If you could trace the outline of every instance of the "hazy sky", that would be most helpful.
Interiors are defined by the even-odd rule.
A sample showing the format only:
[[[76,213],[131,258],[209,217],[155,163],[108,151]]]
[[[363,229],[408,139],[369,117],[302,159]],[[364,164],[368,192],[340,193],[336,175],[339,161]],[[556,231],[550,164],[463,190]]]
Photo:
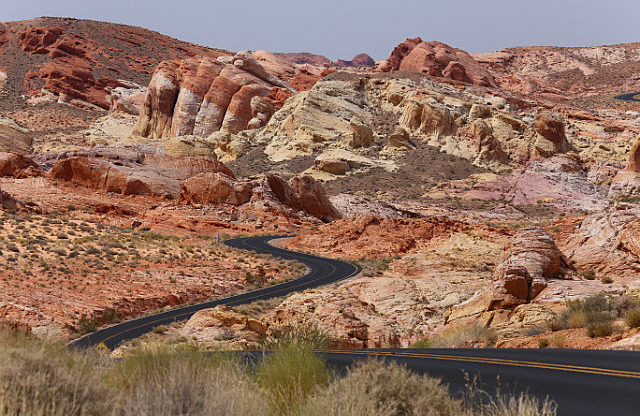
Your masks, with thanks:
[[[512,46],[542,45],[549,46],[587,46],[640,41],[640,0],[634,0],[469,0],[369,0],[308,0],[304,1],[282,0],[173,0],[4,0],[0,12],[0,21],[22,20],[40,16],[60,16],[93,19],[141,26],[187,41],[231,50],[264,49],[275,52],[292,52],[305,51],[322,54],[332,59],[349,58],[358,53],[366,52],[376,60],[385,59],[396,44],[408,37],[420,36],[424,40],[438,40],[471,52],[489,52]]]

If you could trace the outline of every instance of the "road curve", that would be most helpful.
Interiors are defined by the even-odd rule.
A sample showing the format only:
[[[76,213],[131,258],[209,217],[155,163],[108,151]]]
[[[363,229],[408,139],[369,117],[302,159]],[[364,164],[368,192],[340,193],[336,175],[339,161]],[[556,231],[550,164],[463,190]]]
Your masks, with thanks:
[[[332,259],[322,258],[271,246],[268,241],[278,238],[286,237],[261,236],[228,240],[223,243],[229,246],[241,249],[251,250],[261,253],[270,254],[288,260],[295,260],[305,263],[309,270],[303,277],[283,283],[224,298],[182,307],[159,313],[130,320],[115,324],[86,335],[71,342],[68,346],[82,348],[100,347],[112,350],[124,341],[136,338],[151,331],[155,327],[189,319],[197,311],[219,305],[239,305],[281,296],[294,292],[316,287],[339,281],[359,273],[360,268],[352,264]]]
[[[557,349],[372,349],[364,350],[346,349],[318,350],[332,365],[343,368],[354,361],[366,358],[380,358],[403,363],[415,371],[442,378],[449,386],[452,394],[457,395],[465,391],[467,381],[464,374],[478,377],[487,393],[494,394],[498,386],[502,392],[516,393],[524,391],[541,399],[548,397],[558,403],[558,415],[636,415],[640,413],[640,352],[624,351]],[[187,319],[199,310],[222,304],[237,305],[277,296],[342,280],[359,272],[359,268],[351,264],[290,251],[270,246],[267,241],[277,237],[251,237],[226,241],[229,246],[304,262],[309,268],[309,272],[299,279],[235,296],[180,308],[116,324],[87,335],[72,342],[70,346],[88,348],[103,345],[111,350],[121,342],[151,331],[156,326]],[[246,352],[255,358],[260,352]]]
[[[636,97],[640,95],[640,92],[636,92],[634,93],[630,93],[614,96],[614,100],[615,99],[623,101],[627,101],[640,102],[639,98]]]

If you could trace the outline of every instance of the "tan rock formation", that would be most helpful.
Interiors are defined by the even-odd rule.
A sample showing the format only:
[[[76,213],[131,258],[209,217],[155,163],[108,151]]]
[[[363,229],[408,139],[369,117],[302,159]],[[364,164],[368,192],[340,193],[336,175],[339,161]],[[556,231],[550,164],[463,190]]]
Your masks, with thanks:
[[[31,147],[32,142],[32,138],[30,137],[28,129],[22,127],[10,119],[0,118],[0,151],[7,152],[15,152],[21,154],[27,153]]]
[[[564,121],[556,114],[546,111],[541,110],[536,113],[534,124],[537,135],[534,145],[535,147],[535,155],[542,157],[549,157],[555,154],[562,153],[566,153],[569,149],[569,145],[566,138]]]
[[[234,311],[229,306],[218,306],[214,308],[201,310],[195,313],[180,330],[180,334],[198,343],[200,347],[209,347],[214,348],[218,346],[223,346],[228,348],[231,342],[231,346],[245,347],[248,345],[255,345],[259,339],[267,334],[267,329],[261,322]]]
[[[217,60],[206,58],[193,58],[181,61],[165,61],[159,65],[149,85],[147,95],[133,135],[154,138],[170,137],[193,134],[205,138],[216,131],[221,130],[236,133],[242,130],[259,127],[267,122],[274,109],[268,97],[278,90],[285,90],[290,95],[289,87],[272,74],[266,71],[257,60],[244,51],[226,59],[222,57]]]
[[[640,139],[637,139],[634,143],[629,154],[627,163],[624,170],[619,171],[614,178],[609,191],[609,197],[614,198],[626,194],[633,195],[640,194]]]

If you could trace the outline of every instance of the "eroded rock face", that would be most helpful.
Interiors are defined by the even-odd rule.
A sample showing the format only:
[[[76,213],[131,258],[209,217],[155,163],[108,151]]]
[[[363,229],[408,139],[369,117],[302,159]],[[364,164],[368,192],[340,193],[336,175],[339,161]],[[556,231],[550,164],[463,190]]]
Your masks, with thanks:
[[[495,88],[497,84],[489,72],[477,62],[467,52],[453,48],[441,42],[424,42],[419,38],[408,39],[397,46],[386,61],[382,62],[377,68],[378,71],[385,72],[396,70],[403,70],[422,73],[432,76],[441,77],[482,86]]]
[[[203,172],[221,172],[233,179],[233,174],[226,166],[213,158],[203,157],[186,157],[176,158],[168,156],[158,156],[137,152],[126,155],[115,155],[107,153],[89,153],[74,155],[62,158],[55,163],[48,175],[50,179],[63,180],[78,185],[107,192],[119,193],[125,195],[148,195],[175,198],[179,195],[181,182],[189,178]]]
[[[7,152],[13,152],[21,154],[27,153],[31,149],[32,140],[27,129],[20,126],[11,119],[0,119],[0,151]]]
[[[189,178],[182,184],[180,194],[180,201],[189,204],[220,204],[241,205],[249,202],[280,206],[297,211],[303,211],[307,214],[325,221],[331,221],[341,217],[340,213],[333,206],[329,200],[321,184],[308,175],[296,175],[287,182],[275,174],[268,174],[260,180],[238,180],[223,173],[204,173]]]
[[[215,173],[203,173],[187,179],[181,186],[180,197],[181,202],[189,204],[222,204],[241,205],[248,202],[251,198],[252,194],[253,184],[249,182],[236,180],[222,173],[217,172]]]
[[[619,171],[615,176],[612,182],[609,192],[609,197],[613,198],[625,194],[635,195],[640,193],[640,139],[635,141],[629,154],[627,163],[624,170]]]
[[[275,110],[270,97],[279,91],[291,95],[290,87],[272,74],[266,71],[254,57],[247,53],[239,53],[232,57],[221,57],[217,60],[206,58],[194,58],[177,61],[165,61],[159,65],[150,83],[143,107],[133,135],[154,138],[172,137],[191,134],[206,137],[218,130],[234,133],[251,128],[261,127],[267,122]]]
[[[31,159],[25,156],[15,153],[0,152],[0,176],[9,176],[17,178],[29,177],[34,176],[38,176],[42,174],[37,164]]]
[[[328,81],[324,80],[319,82],[309,91],[299,93],[285,104],[283,108],[277,112],[265,128],[264,135],[270,138],[270,142],[265,152],[274,162],[302,155],[307,155],[331,142],[340,141],[347,146],[359,147],[369,145],[374,137],[370,126],[372,115],[369,110],[365,109],[366,98],[353,82],[334,80]]]
[[[182,335],[192,340],[196,341],[204,347],[210,347],[214,348],[219,345],[229,348],[229,343],[234,344],[240,347],[245,347],[250,344],[255,344],[263,336],[267,334],[267,329],[260,321],[253,319],[234,311],[230,307],[222,305],[214,308],[201,310],[195,313],[179,331]]]
[[[495,304],[498,308],[527,302],[535,298],[547,285],[547,279],[564,278],[570,269],[569,263],[562,254],[551,237],[540,228],[526,228],[515,234],[510,245],[505,252],[503,259],[496,269],[494,276],[495,288],[506,295],[504,300]]]
[[[566,138],[564,121],[556,114],[546,111],[538,111],[535,117],[534,124],[535,130],[537,134],[536,140],[534,144],[536,154],[542,157],[549,157],[555,154],[562,153],[566,153],[569,149],[569,145]]]

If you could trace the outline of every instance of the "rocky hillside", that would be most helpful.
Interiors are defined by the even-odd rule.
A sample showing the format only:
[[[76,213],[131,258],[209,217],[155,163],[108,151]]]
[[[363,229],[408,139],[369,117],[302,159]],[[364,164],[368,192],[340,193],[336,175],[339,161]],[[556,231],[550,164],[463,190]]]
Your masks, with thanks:
[[[30,20],[0,24],[0,66],[4,87],[4,98],[1,105],[5,108],[18,100],[22,95],[66,102],[77,100],[105,109],[109,108],[111,91],[117,87],[146,86],[156,65],[162,60],[202,56],[217,57],[228,53],[223,50],[212,49],[177,40],[164,35],[137,27],[77,19],[43,17]]]

